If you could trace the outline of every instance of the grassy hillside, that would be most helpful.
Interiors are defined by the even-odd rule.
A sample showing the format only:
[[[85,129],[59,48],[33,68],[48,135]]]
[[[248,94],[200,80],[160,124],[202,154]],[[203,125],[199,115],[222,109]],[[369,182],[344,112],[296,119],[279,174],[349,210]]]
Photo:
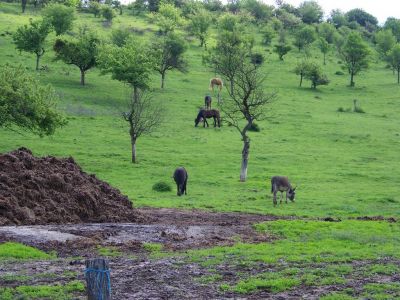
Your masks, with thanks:
[[[188,50],[189,72],[185,74],[170,72],[167,76],[165,90],[160,89],[160,77],[153,75],[154,97],[162,102],[167,109],[165,122],[154,134],[140,138],[138,142],[138,165],[130,164],[130,146],[127,124],[118,116],[130,94],[129,88],[107,76],[100,76],[98,69],[87,73],[85,88],[79,85],[79,69],[60,62],[53,62],[54,54],[51,49],[55,36],[51,33],[41,65],[48,65],[48,71],[34,72],[35,59],[33,55],[16,51],[9,33],[39,15],[35,10],[21,16],[18,5],[0,3],[0,63],[24,64],[44,83],[51,83],[60,95],[60,108],[68,116],[69,124],[50,137],[41,138],[25,133],[18,134],[0,129],[0,153],[24,146],[30,148],[37,155],[73,156],[83,169],[116,186],[138,206],[197,208],[224,211],[239,211],[306,216],[337,216],[344,217],[370,215],[396,216],[400,214],[400,197],[397,192],[400,181],[400,162],[398,158],[400,104],[398,100],[399,88],[394,75],[379,61],[372,62],[370,69],[355,78],[356,88],[348,88],[348,75],[334,75],[340,68],[339,59],[331,52],[324,69],[332,83],[315,91],[308,88],[308,81],[302,89],[298,87],[298,77],[291,71],[301,55],[296,49],[289,53],[283,62],[269,50],[265,52],[266,62],[262,68],[266,75],[265,88],[267,92],[277,92],[277,99],[269,107],[267,120],[260,123],[261,133],[251,133],[251,143],[248,182],[239,183],[239,174],[242,144],[238,132],[225,124],[220,128],[195,128],[193,121],[208,89],[209,79],[214,75],[201,63],[203,52],[196,41],[190,41]],[[79,14],[74,26],[86,24],[106,39],[114,28],[122,26],[144,29],[145,35],[136,37],[140,40],[151,37],[156,27],[145,19],[128,15],[118,16],[110,27],[105,27],[100,19],[88,14]],[[297,203],[272,207],[269,179],[274,175],[287,175],[298,188]],[[189,172],[188,196],[178,198],[174,192],[158,193],[152,190],[152,184],[164,180],[175,187],[171,177],[175,167],[184,165]],[[339,107],[352,108],[353,98],[358,100],[366,114],[336,112]],[[322,62],[322,55],[315,49],[312,55]],[[227,101],[227,91],[221,97]]]

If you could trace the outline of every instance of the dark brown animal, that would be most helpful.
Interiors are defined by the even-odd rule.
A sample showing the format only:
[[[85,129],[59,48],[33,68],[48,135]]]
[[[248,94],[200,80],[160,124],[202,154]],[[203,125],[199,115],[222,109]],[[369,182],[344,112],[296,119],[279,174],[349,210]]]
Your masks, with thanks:
[[[195,127],[197,127],[199,122],[202,121],[203,121],[203,126],[206,127],[206,125],[209,126],[207,120],[205,119],[209,118],[213,118],[214,122],[214,126],[215,128],[218,124],[218,127],[220,127],[220,114],[218,110],[213,109],[209,110],[201,109],[198,114],[195,120]]]
[[[212,100],[211,96],[207,95],[204,100],[205,100],[205,107],[207,110],[211,109],[211,104]]]
[[[186,195],[187,193],[186,189],[188,177],[188,174],[185,168],[183,167],[178,167],[175,171],[173,175],[173,177],[177,185],[177,195],[180,196],[184,194]]]
[[[282,203],[283,193],[285,190],[286,192],[286,204],[288,198],[293,202],[295,202],[295,193],[296,187],[294,188],[293,189],[287,177],[281,176],[275,176],[271,178],[271,193],[273,193],[273,202],[275,207],[277,204],[276,195],[279,190],[281,192],[281,196],[280,203]]]

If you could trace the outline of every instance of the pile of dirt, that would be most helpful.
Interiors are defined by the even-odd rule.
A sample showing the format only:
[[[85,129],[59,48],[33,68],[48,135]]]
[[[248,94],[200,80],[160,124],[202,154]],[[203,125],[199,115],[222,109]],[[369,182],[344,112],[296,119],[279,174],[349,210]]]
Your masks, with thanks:
[[[0,155],[0,225],[20,225],[101,222],[131,222],[140,223],[147,222],[148,218],[133,208],[129,199],[107,183],[97,179],[94,175],[90,175],[82,171],[72,158],[60,159],[51,156],[40,158],[34,157],[31,151],[24,147],[14,151]]]

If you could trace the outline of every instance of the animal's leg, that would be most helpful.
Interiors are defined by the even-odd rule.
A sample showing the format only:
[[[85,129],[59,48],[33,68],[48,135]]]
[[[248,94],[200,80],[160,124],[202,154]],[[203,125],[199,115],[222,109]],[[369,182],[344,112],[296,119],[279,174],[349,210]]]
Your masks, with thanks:
[[[214,127],[216,127],[216,117],[213,117],[214,123]]]
[[[282,204],[283,196],[283,192],[281,192],[280,204]]]
[[[277,205],[276,192],[277,191],[274,191],[273,196],[273,201],[274,207]]]
[[[286,195],[285,203],[287,204],[288,203],[287,199],[288,201],[287,190],[285,195]]]
[[[185,180],[184,187],[184,191],[185,195],[187,195],[187,191],[186,188],[187,184],[187,180]]]

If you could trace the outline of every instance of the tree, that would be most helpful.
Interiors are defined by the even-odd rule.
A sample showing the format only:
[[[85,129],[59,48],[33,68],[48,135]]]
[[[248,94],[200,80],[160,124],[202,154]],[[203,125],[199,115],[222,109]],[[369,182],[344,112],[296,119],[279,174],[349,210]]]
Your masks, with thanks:
[[[112,78],[128,84],[132,87],[133,91],[132,102],[140,103],[142,94],[141,91],[147,90],[153,65],[152,59],[148,54],[145,47],[130,39],[123,47],[119,47],[112,45],[103,45],[98,54],[98,64],[103,74],[110,73]],[[132,151],[132,162],[136,164],[136,142],[138,137],[136,132],[131,130],[130,132]]]
[[[262,41],[264,45],[269,46],[271,44],[272,40],[276,33],[275,32],[271,26],[266,26],[261,30],[263,38]]]
[[[89,2],[89,10],[92,14],[93,12],[93,14],[96,19],[99,15],[100,17],[101,11],[101,4],[98,2],[94,0],[93,0]]]
[[[338,9],[335,9],[331,11],[330,16],[328,20],[331,23],[337,28],[347,25],[348,21],[346,16],[342,11]]]
[[[388,17],[384,25],[384,29],[390,29],[397,40],[397,42],[400,42],[400,19],[392,18],[394,17]]]
[[[341,55],[345,64],[345,69],[346,67],[350,75],[350,86],[352,87],[355,85],[354,80],[354,76],[364,69],[368,69],[368,57],[370,53],[368,46],[362,39],[359,33],[355,32],[351,32],[348,36],[346,41],[341,50]]]
[[[190,27],[192,34],[196,36],[200,41],[200,47],[207,47],[207,33],[208,33],[212,18],[209,12],[208,12],[204,9],[200,9],[202,10],[198,10],[195,14],[190,17],[191,25]]]
[[[333,44],[334,42],[335,35],[337,32],[336,28],[333,25],[325,22],[320,24],[319,25],[317,29],[319,36],[325,39],[329,44]]]
[[[132,163],[137,163],[137,158],[136,143],[138,138],[143,135],[151,133],[154,129],[160,125],[163,119],[164,109],[158,104],[154,103],[148,94],[143,91],[139,91],[136,98],[131,98],[127,107],[127,111],[122,113],[123,119],[129,123],[129,132],[131,139],[132,155],[131,159]]]
[[[183,23],[183,20],[181,16],[181,10],[172,4],[166,2],[162,2],[159,7],[158,11],[155,15],[156,22],[157,24],[160,28],[160,32],[165,35],[170,32],[174,31],[177,26]]]
[[[388,52],[392,49],[396,42],[396,38],[395,37],[390,29],[386,30],[384,30],[380,31],[375,34],[375,41],[377,45],[377,49],[382,58],[386,59],[388,55]]]
[[[176,69],[182,72],[186,72],[187,63],[185,59],[184,61],[183,55],[187,48],[185,41],[178,35],[173,33],[169,33],[169,34],[160,38],[156,39],[151,46],[151,56],[155,59],[154,68],[161,76],[161,88],[164,88],[165,78],[167,71]]]
[[[302,85],[303,80],[304,76],[306,73],[309,66],[309,61],[305,59],[298,63],[293,71],[295,74],[300,76],[299,87],[303,86]]]
[[[56,129],[66,124],[66,122],[62,115],[57,112],[56,107],[57,95],[53,88],[49,85],[45,86],[41,85],[33,76],[29,74],[23,66],[13,67],[9,65],[5,65],[0,68],[0,79],[2,84],[0,86],[0,127],[11,129],[18,127],[40,136],[53,134]]]
[[[30,24],[19,27],[13,36],[13,40],[16,46],[19,51],[24,51],[36,54],[36,70],[39,70],[39,64],[40,58],[44,55],[45,51],[44,45],[47,37],[51,30],[51,25],[47,21],[43,20],[34,21],[30,20]]]
[[[350,22],[354,21],[356,22],[363,27],[367,27],[369,23],[370,24],[375,27],[377,26],[378,22],[378,20],[372,15],[359,8],[358,8],[348,11],[345,15],[349,23]]]
[[[330,46],[328,42],[323,38],[321,36],[318,41],[318,47],[323,55],[323,64],[326,65],[326,55],[329,51],[330,50]]]
[[[309,79],[311,82],[311,88],[315,90],[318,85],[325,85],[329,84],[329,81],[326,75],[322,73],[322,69],[321,68],[318,64],[313,62],[309,62],[306,67],[304,75],[304,78]]]
[[[315,41],[316,37],[315,29],[311,26],[307,25],[302,28],[296,32],[295,37],[294,46],[298,47],[299,51],[304,48],[311,44],[311,43]]]
[[[270,19],[273,15],[273,11],[274,7],[263,3],[262,1],[256,0],[243,0],[240,5],[242,9],[249,12],[257,21],[266,21]]]
[[[85,85],[85,75],[87,71],[95,66],[96,64],[97,47],[99,43],[99,39],[95,34],[91,32],[86,30],[86,28],[81,28],[78,38],[70,38],[58,39],[55,41],[54,50],[56,54],[56,59],[64,61],[66,64],[70,64],[74,65],[78,67],[81,73],[81,79],[80,81],[81,85]]]
[[[110,24],[112,23],[112,21],[116,16],[115,12],[114,11],[110,6],[104,5],[101,9],[101,13],[104,19]]]
[[[323,11],[321,6],[315,1],[303,1],[299,6],[298,10],[300,15],[303,22],[309,24],[315,23],[319,23],[322,19],[323,15]]]
[[[282,29],[279,33],[279,40],[277,45],[274,45],[274,52],[278,54],[279,58],[279,59],[283,61],[283,56],[287,54],[291,49],[291,46],[286,44],[286,32],[283,30]]]
[[[389,60],[393,68],[393,69],[397,71],[397,83],[400,84],[400,44],[396,44],[389,52],[388,54]]]
[[[57,36],[62,34],[73,28],[72,27],[75,17],[74,12],[74,7],[68,7],[64,5],[60,4],[51,4],[44,9],[43,12],[44,19],[48,21],[53,27],[55,31]]]
[[[233,90],[228,89],[229,99],[223,103],[221,108],[226,116],[225,120],[240,133],[243,143],[240,177],[240,181],[246,182],[250,147],[250,139],[248,135],[248,131],[253,125],[255,121],[259,121],[265,118],[265,106],[271,102],[275,98],[275,94],[265,94],[263,84],[264,78],[261,74],[260,70],[257,65],[253,64],[249,61],[250,52],[245,48],[243,49],[247,52],[242,56],[238,58],[237,67],[234,74],[230,79],[226,77],[225,80],[233,80]],[[226,65],[228,74],[230,71],[230,66]]]

